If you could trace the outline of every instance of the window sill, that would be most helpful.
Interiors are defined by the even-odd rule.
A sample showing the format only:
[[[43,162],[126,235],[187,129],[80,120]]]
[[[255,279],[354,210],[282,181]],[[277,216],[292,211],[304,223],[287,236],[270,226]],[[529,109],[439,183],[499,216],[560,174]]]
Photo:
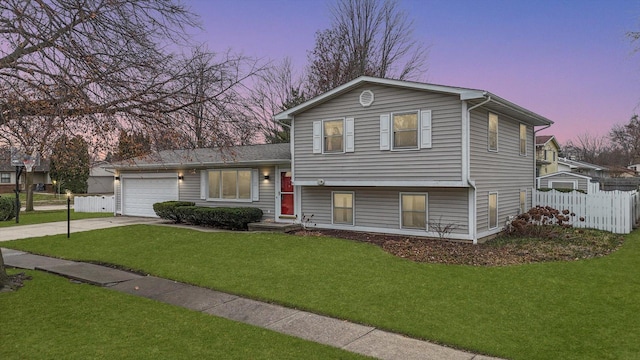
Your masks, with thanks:
[[[245,203],[249,203],[254,202],[250,199],[223,199],[211,198],[207,198],[206,201],[209,202],[226,202]]]

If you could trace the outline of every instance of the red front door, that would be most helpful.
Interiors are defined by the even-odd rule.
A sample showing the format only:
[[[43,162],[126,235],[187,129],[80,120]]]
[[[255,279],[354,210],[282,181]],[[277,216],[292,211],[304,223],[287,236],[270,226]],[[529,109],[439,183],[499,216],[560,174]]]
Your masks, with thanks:
[[[280,171],[280,216],[294,216],[294,188],[291,179],[291,171]]]

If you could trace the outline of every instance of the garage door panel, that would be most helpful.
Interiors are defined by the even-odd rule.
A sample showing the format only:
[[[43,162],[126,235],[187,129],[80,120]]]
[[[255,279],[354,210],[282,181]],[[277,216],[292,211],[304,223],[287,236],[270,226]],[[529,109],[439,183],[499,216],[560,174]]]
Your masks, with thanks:
[[[159,202],[174,200],[178,200],[178,181],[175,175],[165,178],[158,178],[157,175],[153,178],[133,178],[129,179],[125,178],[122,180],[123,196],[123,214],[133,216],[157,217],[153,209],[153,204]]]

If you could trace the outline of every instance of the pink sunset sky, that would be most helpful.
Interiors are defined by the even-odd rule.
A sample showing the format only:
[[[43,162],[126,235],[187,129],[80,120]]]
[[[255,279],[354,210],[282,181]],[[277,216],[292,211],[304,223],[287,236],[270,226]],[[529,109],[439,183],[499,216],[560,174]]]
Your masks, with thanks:
[[[428,70],[418,81],[487,90],[552,120],[555,124],[540,134],[554,134],[561,144],[585,133],[595,136],[606,135],[614,124],[626,124],[633,114],[640,112],[640,54],[634,54],[634,47],[625,35],[629,31],[640,31],[640,2],[615,0],[560,0],[544,1],[498,0],[475,1],[467,0],[399,0],[399,5],[415,22],[415,37],[429,47]],[[329,5],[333,0],[184,0],[185,5],[200,16],[204,31],[193,38],[206,44],[211,51],[223,52],[229,49],[266,60],[278,61],[286,57],[291,58],[297,71],[302,71],[307,63],[307,53],[314,47],[314,33],[330,25]]]

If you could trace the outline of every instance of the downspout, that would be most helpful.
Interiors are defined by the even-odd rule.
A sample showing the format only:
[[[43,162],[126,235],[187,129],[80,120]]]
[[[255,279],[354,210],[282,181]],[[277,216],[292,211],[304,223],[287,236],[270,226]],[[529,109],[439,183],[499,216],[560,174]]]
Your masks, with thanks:
[[[473,218],[469,217],[469,232],[473,240],[473,244],[477,244],[477,216],[476,195],[477,189],[475,183],[475,181],[471,179],[470,174],[470,151],[467,151],[467,156],[468,158],[465,165],[466,167],[467,182],[473,190],[473,196],[468,200],[472,201],[471,207],[473,210]],[[486,100],[467,109],[466,114],[466,146],[470,147],[470,125],[471,119],[470,114],[472,110],[486,104],[491,101],[491,96],[487,96]]]

